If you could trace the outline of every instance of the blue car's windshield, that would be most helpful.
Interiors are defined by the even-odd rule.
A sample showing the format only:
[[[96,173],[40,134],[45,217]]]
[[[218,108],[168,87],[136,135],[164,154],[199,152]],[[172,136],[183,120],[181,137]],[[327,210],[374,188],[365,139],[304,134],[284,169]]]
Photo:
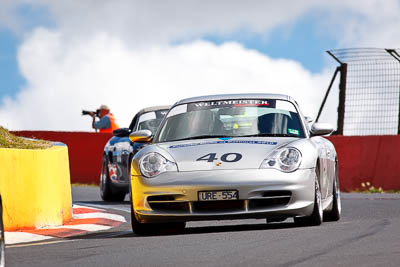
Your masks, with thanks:
[[[149,130],[153,133],[155,133],[156,132],[164,117],[166,113],[165,109],[162,113],[157,111],[158,112],[148,112],[143,114],[139,117],[136,130]]]
[[[178,105],[171,109],[167,117],[154,141],[159,142],[216,137],[282,136],[299,137],[305,137],[300,118],[294,105],[290,102],[281,100],[257,99],[245,99],[243,100],[228,100],[200,102]]]

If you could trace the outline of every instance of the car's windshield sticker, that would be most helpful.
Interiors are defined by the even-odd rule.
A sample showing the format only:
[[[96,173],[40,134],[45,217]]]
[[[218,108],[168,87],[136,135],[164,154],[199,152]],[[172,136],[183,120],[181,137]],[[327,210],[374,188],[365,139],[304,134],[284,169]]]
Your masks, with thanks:
[[[288,133],[291,134],[299,135],[299,131],[295,129],[288,129]]]
[[[251,106],[263,106],[267,107],[274,108],[275,104],[275,100],[255,99],[238,99],[234,100],[228,100],[208,101],[192,103],[188,104],[188,111],[191,111],[207,109],[211,109],[215,107],[230,107]]]
[[[243,144],[270,145],[277,145],[278,143],[279,142],[267,141],[260,141],[242,140],[223,140],[219,141],[201,142],[196,143],[182,144],[169,146],[169,148],[177,148],[188,147],[204,145],[217,144],[230,144],[232,143]]]

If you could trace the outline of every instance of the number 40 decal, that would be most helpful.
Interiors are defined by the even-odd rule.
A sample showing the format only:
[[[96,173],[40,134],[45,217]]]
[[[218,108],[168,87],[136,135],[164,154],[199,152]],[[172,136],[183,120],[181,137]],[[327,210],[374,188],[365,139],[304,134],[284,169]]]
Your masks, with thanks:
[[[241,160],[242,156],[240,153],[226,153],[221,156],[220,160],[224,162],[236,162],[240,160]],[[218,160],[217,155],[217,153],[209,153],[197,159],[196,161],[205,161],[212,162],[216,160]]]

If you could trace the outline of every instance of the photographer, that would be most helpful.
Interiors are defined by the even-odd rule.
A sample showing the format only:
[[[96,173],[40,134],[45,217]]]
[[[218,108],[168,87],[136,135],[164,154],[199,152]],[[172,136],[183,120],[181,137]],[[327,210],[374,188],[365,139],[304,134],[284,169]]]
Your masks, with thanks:
[[[119,128],[120,127],[116,124],[114,116],[110,111],[109,107],[106,105],[101,105],[99,109],[95,112],[89,112],[89,115],[93,118],[92,125],[93,128],[100,131],[100,133],[112,133],[113,131],[114,130]],[[101,119],[98,121],[95,120],[96,116],[96,115]]]

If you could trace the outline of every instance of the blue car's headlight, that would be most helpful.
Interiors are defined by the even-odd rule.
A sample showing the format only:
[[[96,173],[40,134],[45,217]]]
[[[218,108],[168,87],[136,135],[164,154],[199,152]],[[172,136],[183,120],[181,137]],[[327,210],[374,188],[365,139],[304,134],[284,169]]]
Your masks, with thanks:
[[[170,161],[161,155],[162,154],[151,152],[153,153],[149,153],[142,157],[139,161],[140,170],[143,176],[150,178],[154,177],[164,172],[171,171],[177,171],[177,166],[175,162]]]
[[[278,149],[272,152],[262,163],[260,167],[261,168],[274,168],[280,170],[284,172],[292,172],[298,169],[301,163],[302,157],[301,153],[298,149],[291,147],[287,147],[279,149]]]

